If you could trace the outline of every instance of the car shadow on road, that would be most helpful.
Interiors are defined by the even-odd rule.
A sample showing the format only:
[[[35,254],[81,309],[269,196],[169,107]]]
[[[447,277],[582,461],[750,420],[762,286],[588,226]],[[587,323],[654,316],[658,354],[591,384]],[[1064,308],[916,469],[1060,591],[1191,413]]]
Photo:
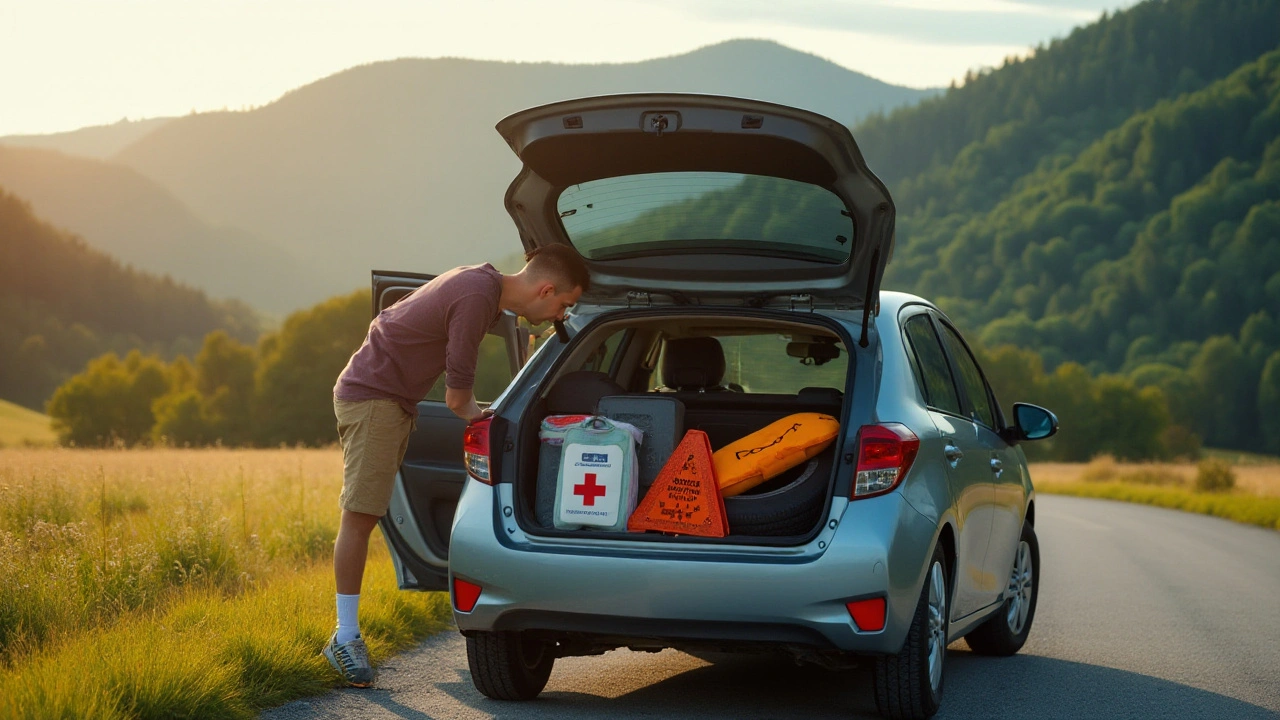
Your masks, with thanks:
[[[562,690],[545,692],[534,702],[513,704],[487,700],[476,692],[463,672],[463,683],[442,683],[437,689],[453,696],[460,703],[495,718],[609,718],[613,720],[662,717],[719,718],[877,718],[869,669],[836,671],[810,666],[798,666],[784,658],[761,656],[727,656],[718,661],[614,697]],[[1003,658],[983,657],[955,648],[949,657],[944,702],[937,718],[1201,718],[1275,718],[1274,711],[1216,693],[1126,671],[1068,661],[1025,655]],[[418,719],[426,716],[412,711],[402,717]]]

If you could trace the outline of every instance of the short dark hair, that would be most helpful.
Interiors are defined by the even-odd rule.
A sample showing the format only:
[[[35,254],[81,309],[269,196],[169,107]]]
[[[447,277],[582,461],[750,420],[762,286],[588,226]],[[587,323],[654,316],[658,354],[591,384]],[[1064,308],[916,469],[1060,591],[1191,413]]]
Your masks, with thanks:
[[[549,281],[553,283],[558,293],[568,292],[579,286],[585,292],[589,290],[590,282],[589,272],[585,261],[573,247],[567,244],[558,243],[540,247],[528,252],[525,257],[529,274],[536,279]]]

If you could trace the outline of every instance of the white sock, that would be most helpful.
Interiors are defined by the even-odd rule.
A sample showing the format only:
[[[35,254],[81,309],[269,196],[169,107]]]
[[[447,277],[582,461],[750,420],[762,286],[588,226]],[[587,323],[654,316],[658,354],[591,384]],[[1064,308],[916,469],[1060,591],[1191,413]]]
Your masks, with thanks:
[[[356,594],[352,595],[336,594],[337,606],[338,626],[336,640],[337,644],[343,644],[352,640],[360,635],[358,620],[358,607],[360,595]]]

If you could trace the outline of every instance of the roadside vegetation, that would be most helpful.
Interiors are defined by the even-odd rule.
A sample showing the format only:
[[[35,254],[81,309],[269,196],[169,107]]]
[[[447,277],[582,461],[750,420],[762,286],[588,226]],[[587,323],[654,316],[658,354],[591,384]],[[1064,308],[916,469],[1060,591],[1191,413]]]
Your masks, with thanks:
[[[337,678],[319,652],[333,625],[332,543],[337,527],[336,499],[341,483],[341,456],[336,450],[128,450],[0,449],[0,717],[249,717],[258,709],[333,687]],[[449,612],[444,593],[400,593],[383,542],[374,538],[362,596],[362,629],[375,658],[383,657],[444,626]]]
[[[1239,522],[1280,530],[1280,459],[1254,455],[1244,458],[1245,464],[1233,464],[1222,456],[1236,454],[1219,451],[1206,451],[1205,458],[1196,463],[1120,463],[1110,456],[1101,456],[1086,464],[1038,463],[1031,465],[1030,472],[1038,492],[1115,500],[1145,504],[1215,516]]]

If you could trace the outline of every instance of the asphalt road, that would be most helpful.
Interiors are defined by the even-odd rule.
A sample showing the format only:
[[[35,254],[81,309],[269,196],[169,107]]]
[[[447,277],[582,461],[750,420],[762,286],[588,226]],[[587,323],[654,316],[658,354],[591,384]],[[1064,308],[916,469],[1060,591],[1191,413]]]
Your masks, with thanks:
[[[1043,567],[1037,616],[1028,643],[1016,657],[996,659],[972,655],[962,639],[950,646],[940,718],[1280,718],[1280,533],[1201,516],[1130,504],[1041,495],[1036,515]],[[500,703],[481,696],[471,685],[463,638],[450,630],[385,664],[376,689],[339,691],[269,711],[264,718],[611,718],[876,718],[869,673],[863,670],[835,672],[768,657],[734,656],[712,663],[670,650],[655,654],[615,651],[599,657],[559,659],[545,692],[530,703]]]

